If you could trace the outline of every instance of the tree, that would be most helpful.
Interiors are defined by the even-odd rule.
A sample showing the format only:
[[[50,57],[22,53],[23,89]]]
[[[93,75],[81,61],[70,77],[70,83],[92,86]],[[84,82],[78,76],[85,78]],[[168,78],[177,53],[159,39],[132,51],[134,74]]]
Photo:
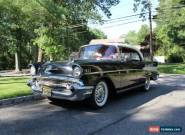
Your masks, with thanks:
[[[129,31],[126,36],[125,39],[125,43],[136,45],[138,44],[138,42],[137,33],[134,31]]]
[[[91,34],[93,35],[92,39],[106,39],[107,37],[105,34],[105,33],[98,29],[94,28],[95,29],[90,29]]]
[[[139,44],[143,42],[146,37],[149,33],[149,29],[148,25],[144,24],[144,26],[143,24],[137,34],[137,40]]]
[[[26,67],[29,63],[34,62],[38,59],[42,62],[42,58],[46,59],[61,60],[67,57],[70,52],[78,49],[80,45],[88,43],[92,38],[96,38],[105,37],[104,34],[97,30],[91,30],[87,25],[89,20],[92,21],[101,21],[102,16],[99,11],[101,10],[107,17],[111,17],[110,8],[118,4],[119,0],[100,0],[87,1],[83,0],[79,1],[69,0],[15,0],[0,0],[0,44],[0,48],[3,53],[0,53],[0,59],[3,69],[8,69],[12,67],[14,60],[16,61],[16,69],[17,71],[21,70],[21,67]],[[39,53],[39,57],[37,57]]]
[[[15,53],[15,69],[16,71],[20,71],[21,70],[20,61],[22,44],[26,41],[26,36],[27,36],[26,32],[26,28],[25,26],[26,22],[24,21],[25,17],[25,13],[24,15],[18,7],[17,9],[17,6],[12,4],[10,1],[0,1],[1,15],[0,14],[1,20],[1,28],[5,32],[2,32],[1,37],[2,38],[4,38],[6,44],[9,48],[8,52],[9,51]],[[2,28],[7,28],[5,29]]]
[[[134,0],[133,8],[134,7],[133,9],[135,12],[138,11],[139,7],[140,9],[140,13],[141,11],[140,18],[143,18],[143,20],[147,20],[146,19],[148,16],[148,14],[145,14],[147,9],[148,12],[149,0]]]
[[[169,58],[173,56],[171,55],[176,55],[181,56],[185,61],[185,54],[184,56],[185,48],[185,42],[184,44],[185,36],[185,27],[184,23],[185,19],[185,11],[184,4],[182,0],[175,0],[177,1],[171,0],[160,0],[160,4],[158,10],[157,16],[155,18],[157,25],[156,31],[158,43],[160,44],[160,49],[158,52],[159,54],[167,56],[167,58]]]
[[[145,25],[142,25],[138,32],[134,31],[129,31],[126,36],[125,38],[125,42],[129,44],[138,45],[142,43],[142,41],[143,43],[146,37],[149,33],[149,29],[148,25],[144,24]]]

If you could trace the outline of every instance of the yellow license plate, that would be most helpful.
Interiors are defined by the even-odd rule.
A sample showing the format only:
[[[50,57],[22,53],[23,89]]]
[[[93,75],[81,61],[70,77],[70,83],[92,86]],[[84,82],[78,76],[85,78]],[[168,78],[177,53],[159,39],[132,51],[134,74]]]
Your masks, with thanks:
[[[43,95],[47,96],[51,96],[51,88],[49,87],[44,86],[42,89],[43,93]]]

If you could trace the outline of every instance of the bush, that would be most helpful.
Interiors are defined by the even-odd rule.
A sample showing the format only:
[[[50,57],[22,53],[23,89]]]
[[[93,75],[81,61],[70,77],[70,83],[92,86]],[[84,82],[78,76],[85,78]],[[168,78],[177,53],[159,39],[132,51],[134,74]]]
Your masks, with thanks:
[[[169,63],[180,63],[184,61],[183,58],[183,56],[175,53],[171,53],[173,54],[170,54],[167,60]]]

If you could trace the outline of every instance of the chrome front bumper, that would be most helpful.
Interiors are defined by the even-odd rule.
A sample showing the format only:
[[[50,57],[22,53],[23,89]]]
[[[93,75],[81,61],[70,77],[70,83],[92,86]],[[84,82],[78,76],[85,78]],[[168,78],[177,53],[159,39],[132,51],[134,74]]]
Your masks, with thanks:
[[[59,99],[63,99],[72,101],[76,101],[83,100],[89,97],[92,93],[94,86],[84,86],[83,82],[77,79],[65,77],[52,76],[48,77],[42,77],[34,76],[32,80],[28,81],[28,86],[30,86],[34,94],[40,94],[45,96],[54,98]],[[64,83],[57,84],[55,83],[49,83],[49,79],[50,80],[60,80],[61,82],[64,81]],[[50,94],[45,94],[43,90],[44,87],[50,88],[51,89]],[[48,81],[37,81],[38,77],[40,79],[47,79]],[[64,86],[66,85],[66,81],[68,82],[69,86]]]

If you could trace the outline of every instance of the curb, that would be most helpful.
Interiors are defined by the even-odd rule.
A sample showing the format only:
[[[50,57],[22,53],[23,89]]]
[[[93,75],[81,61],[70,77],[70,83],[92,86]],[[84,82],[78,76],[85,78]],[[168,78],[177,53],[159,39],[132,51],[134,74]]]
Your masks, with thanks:
[[[27,77],[32,75],[28,74],[14,74],[16,75],[12,74],[9,75],[5,74],[7,75],[0,74],[0,77]]]
[[[0,100],[0,109],[2,107],[14,105],[26,102],[40,100],[44,99],[46,98],[40,95],[30,95],[28,96],[24,96],[13,98],[6,99]]]

